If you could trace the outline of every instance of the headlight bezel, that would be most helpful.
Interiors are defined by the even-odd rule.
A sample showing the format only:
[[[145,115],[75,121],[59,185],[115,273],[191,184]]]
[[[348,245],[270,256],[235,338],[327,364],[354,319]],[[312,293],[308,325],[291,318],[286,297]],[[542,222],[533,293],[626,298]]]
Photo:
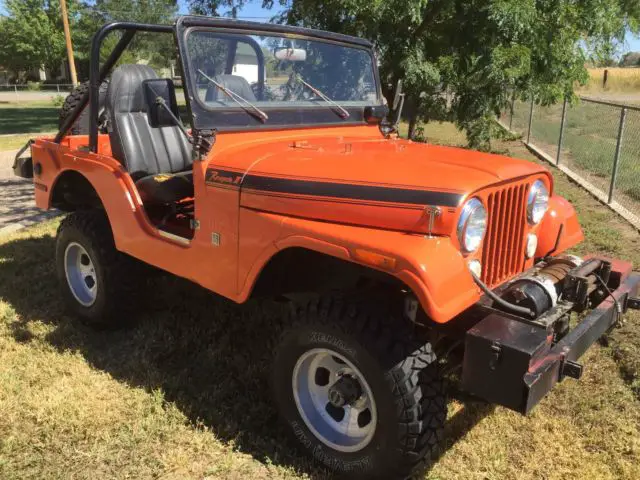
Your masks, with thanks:
[[[530,226],[534,226],[539,225],[548,210],[550,194],[549,190],[545,183],[540,178],[531,185],[527,199],[527,220]],[[538,208],[540,205],[545,205],[542,209]],[[543,202],[539,202],[541,198]]]
[[[462,251],[466,254],[470,254],[476,252],[481,246],[487,231],[488,212],[481,199],[477,197],[473,197],[464,203],[461,214],[458,220],[457,229],[457,237]],[[477,213],[482,212],[484,224],[484,227],[479,238],[476,238],[473,244],[469,245],[467,235],[470,222],[473,218],[473,216],[479,214]]]

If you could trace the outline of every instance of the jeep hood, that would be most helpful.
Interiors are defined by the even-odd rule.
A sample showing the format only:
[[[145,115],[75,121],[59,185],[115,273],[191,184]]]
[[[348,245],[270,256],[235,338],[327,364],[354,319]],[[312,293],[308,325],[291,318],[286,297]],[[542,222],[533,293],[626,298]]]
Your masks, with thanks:
[[[426,232],[429,227],[428,207],[439,207],[440,215],[431,233],[449,234],[459,208],[470,195],[490,186],[538,174],[549,174],[544,168],[532,162],[457,148],[430,145],[403,140],[349,138],[314,138],[307,141],[281,141],[242,147],[232,153],[235,172],[217,165],[214,158],[208,169],[207,181],[233,183],[241,187],[240,203],[243,207],[305,218],[412,232]]]

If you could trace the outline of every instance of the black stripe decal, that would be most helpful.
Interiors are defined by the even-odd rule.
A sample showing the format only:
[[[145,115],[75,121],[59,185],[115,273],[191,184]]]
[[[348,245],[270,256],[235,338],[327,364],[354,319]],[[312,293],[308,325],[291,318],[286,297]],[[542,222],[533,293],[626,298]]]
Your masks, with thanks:
[[[207,182],[231,185],[240,185],[244,188],[256,190],[289,194],[304,195],[394,203],[422,205],[434,205],[448,207],[457,207],[463,199],[463,195],[455,193],[419,190],[389,187],[302,180],[279,178],[248,174],[243,177],[239,173],[214,169],[207,171]]]

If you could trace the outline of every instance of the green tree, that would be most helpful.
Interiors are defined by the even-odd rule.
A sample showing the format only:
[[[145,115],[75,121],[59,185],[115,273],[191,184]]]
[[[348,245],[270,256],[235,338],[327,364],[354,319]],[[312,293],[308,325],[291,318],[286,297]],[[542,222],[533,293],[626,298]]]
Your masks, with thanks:
[[[79,68],[82,77],[87,77],[92,38],[99,28],[107,23],[117,21],[127,21],[152,24],[170,24],[174,19],[178,10],[177,0],[98,0],[91,3],[82,3],[75,18],[76,24],[73,37],[75,49],[75,55],[79,62]],[[145,61],[155,68],[166,68],[171,60],[175,57],[175,41],[170,35],[159,33],[138,33],[122,57],[119,63],[134,63],[138,61]],[[114,33],[105,39],[101,53],[102,61],[106,58],[113,49],[121,33]]]
[[[5,0],[6,17],[0,18],[0,64],[20,76],[31,70],[44,67],[53,70],[59,68],[62,62],[66,57],[60,5],[58,0]],[[74,7],[72,2],[70,8]]]
[[[512,90],[521,98],[533,97],[542,104],[556,103],[566,95],[573,96],[574,84],[586,82],[588,76],[584,65],[591,51],[603,50],[615,40],[622,41],[627,31],[639,31],[640,3],[636,0],[323,0],[292,0],[277,2],[286,7],[279,21],[365,37],[374,42],[379,53],[384,92],[389,100],[397,79],[404,79],[410,108],[412,132],[417,120],[450,119],[466,132],[471,147],[488,149],[495,117],[509,102]],[[244,4],[244,0],[193,0],[190,5],[198,12],[219,14],[225,9],[236,16]],[[450,102],[445,102],[445,91],[450,93]],[[269,7],[274,1],[264,1],[262,6]]]
[[[640,66],[640,52],[629,52],[624,55],[620,61],[619,66],[624,67],[631,67]]]

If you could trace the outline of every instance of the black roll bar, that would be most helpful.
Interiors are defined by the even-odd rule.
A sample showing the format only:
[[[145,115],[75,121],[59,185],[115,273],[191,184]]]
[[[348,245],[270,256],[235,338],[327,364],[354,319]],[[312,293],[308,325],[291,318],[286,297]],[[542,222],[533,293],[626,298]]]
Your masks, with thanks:
[[[100,85],[119,58],[122,52],[129,44],[135,33],[132,31],[127,31],[121,38],[99,72],[99,83]],[[59,143],[66,135],[71,127],[76,121],[89,101],[91,87],[83,96],[80,102],[73,111],[71,115],[67,118],[57,134],[54,140],[55,143]]]
[[[90,73],[89,90],[83,97],[72,113],[66,120],[55,137],[54,142],[59,144],[76,121],[85,107],[89,103],[89,151],[97,153],[99,100],[99,87],[130,43],[137,31],[174,33],[174,27],[170,25],[155,25],[130,22],[114,22],[105,25],[93,36],[90,61]],[[100,52],[102,44],[107,35],[116,30],[120,30],[124,33],[104,63],[100,68]]]
[[[60,143],[71,127],[77,120],[84,108],[89,104],[90,111],[89,120],[89,151],[96,153],[98,144],[99,87],[102,83],[138,31],[162,33],[173,33],[177,43],[177,30],[186,27],[205,27],[226,28],[232,31],[247,29],[251,31],[286,33],[298,34],[332,41],[348,43],[368,48],[373,47],[369,41],[359,38],[344,35],[298,27],[214,18],[188,16],[178,18],[177,25],[158,25],[129,22],[115,22],[104,25],[93,37],[91,49],[89,91],[82,98],[80,102],[61,127],[54,140],[55,143]],[[104,64],[100,68],[100,50],[105,37],[114,30],[121,30],[123,34]],[[259,85],[261,89],[264,84],[264,68],[259,68]],[[256,51],[260,63],[264,64],[264,57],[259,47]],[[188,69],[187,63],[183,62],[183,70],[185,74]],[[375,69],[376,81],[380,84],[377,68]],[[250,41],[250,37],[243,41]]]
[[[92,42],[90,64],[90,79],[89,98],[90,112],[89,135],[89,151],[97,153],[98,137],[99,90],[104,77],[110,70],[120,57],[122,53],[133,37],[135,33],[139,31],[152,32],[159,32],[174,33],[174,27],[169,25],[158,25],[144,24],[129,22],[115,22],[103,26],[94,36]],[[122,30],[124,34],[105,63],[100,70],[100,50],[104,39],[108,34],[115,30]]]

